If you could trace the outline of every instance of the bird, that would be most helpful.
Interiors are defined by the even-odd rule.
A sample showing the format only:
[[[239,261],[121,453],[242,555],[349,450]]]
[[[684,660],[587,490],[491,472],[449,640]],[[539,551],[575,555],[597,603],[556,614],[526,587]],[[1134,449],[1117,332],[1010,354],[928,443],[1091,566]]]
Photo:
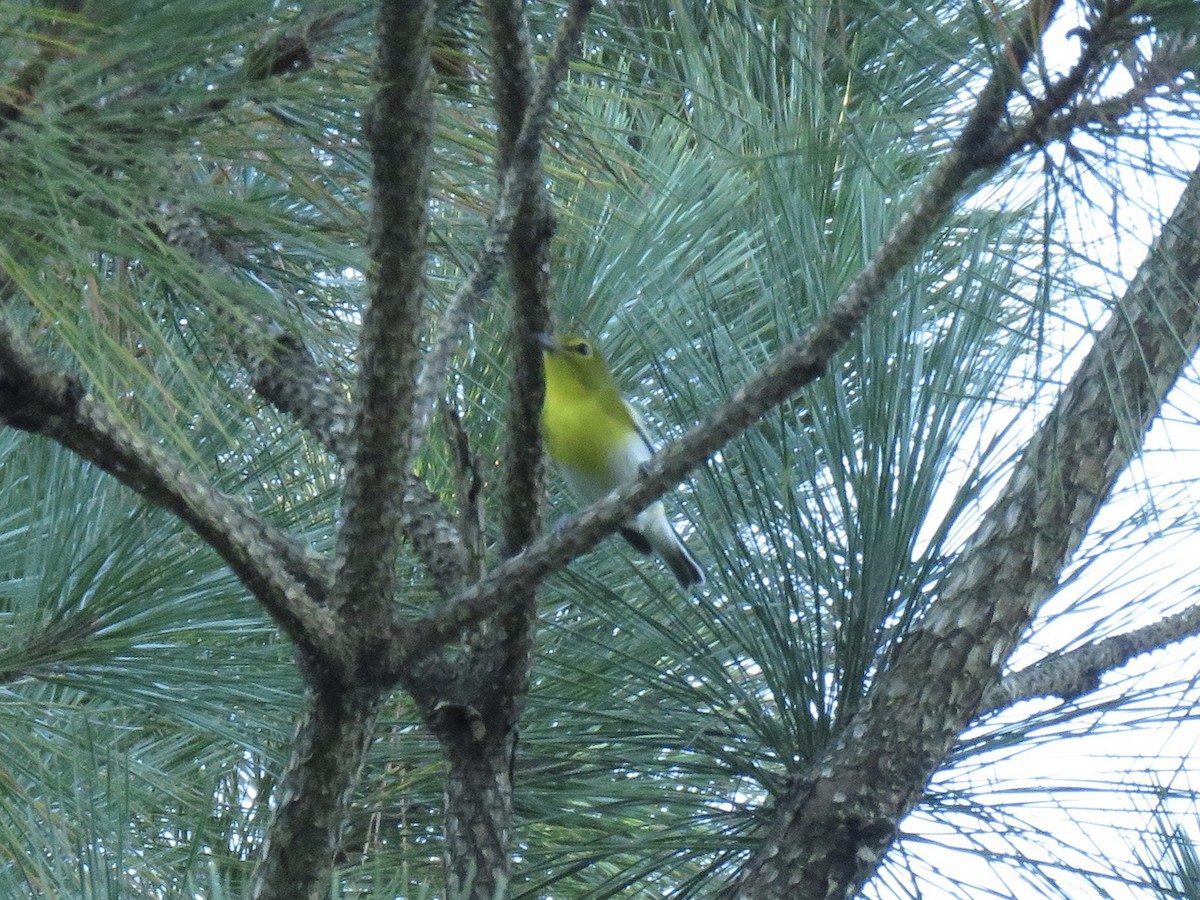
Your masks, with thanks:
[[[546,449],[572,491],[586,503],[594,502],[637,477],[641,466],[650,459],[654,449],[641,417],[623,397],[603,357],[591,340],[576,334],[558,335],[539,334],[537,339],[544,352],[545,389],[541,420]],[[620,532],[638,552],[656,555],[670,570],[685,590],[705,581],[704,572],[669,522],[661,501],[657,501],[620,528]]]

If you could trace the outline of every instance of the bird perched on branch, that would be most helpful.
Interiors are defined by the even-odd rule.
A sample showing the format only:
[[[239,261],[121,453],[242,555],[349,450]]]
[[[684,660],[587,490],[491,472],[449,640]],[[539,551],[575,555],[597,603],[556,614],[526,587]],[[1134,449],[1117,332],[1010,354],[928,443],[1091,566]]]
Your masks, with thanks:
[[[577,335],[554,336],[542,335],[539,339],[544,351],[546,391],[541,417],[546,448],[572,490],[584,501],[591,503],[637,477],[640,466],[648,460],[654,450],[641,418],[622,396],[603,357],[590,341]],[[703,582],[705,574],[668,521],[662,503],[657,501],[620,529],[622,534],[640,553],[654,553],[665,563],[684,589]]]

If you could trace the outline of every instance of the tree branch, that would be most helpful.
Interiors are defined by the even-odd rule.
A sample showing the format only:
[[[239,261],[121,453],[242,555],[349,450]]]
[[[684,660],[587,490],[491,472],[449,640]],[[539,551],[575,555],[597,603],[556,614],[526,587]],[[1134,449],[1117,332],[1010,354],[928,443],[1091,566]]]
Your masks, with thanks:
[[[343,827],[373,734],[374,724],[383,698],[374,685],[355,684],[335,685],[328,682],[309,686],[305,696],[305,707],[286,772],[272,800],[276,811],[262,848],[262,860],[253,877],[251,896],[256,900],[324,900],[329,897],[334,858],[340,845]]]
[[[1008,104],[1044,32],[1061,5],[1060,0],[1032,0],[1009,45],[998,56],[997,67],[949,154],[938,164],[872,258],[823,316],[704,421],[664,448],[644,466],[641,477],[593,505],[492,572],[453,601],[419,621],[399,624],[393,633],[393,656],[387,667],[393,673],[419,648],[442,645],[543,579],[590,549],[684,478],[707,457],[755,423],[767,411],[823,375],[830,362],[880,300],[887,285],[937,229],[964,192],[971,177],[1008,160],[995,157],[994,146],[1007,133],[998,131]],[[1052,115],[1058,107],[1048,101],[1040,106],[1038,115]],[[1057,90],[1051,99],[1060,106],[1072,98]],[[1086,58],[1098,63],[1100,55],[1087,53]]]
[[[318,366],[301,341],[274,322],[266,323],[218,308],[214,314],[229,321],[234,337],[226,340],[228,352],[248,371],[255,390],[279,411],[291,416],[345,466],[353,456],[353,408],[342,389]],[[400,525],[444,596],[449,597],[463,588],[467,553],[439,498],[410,471],[400,503]],[[170,200],[159,203],[157,226],[167,244],[187,254],[199,264],[226,277],[233,277],[233,267],[222,248],[212,239],[199,212]]]
[[[533,335],[549,328],[550,246],[555,221],[543,183],[541,147],[552,100],[580,37],[593,0],[572,0],[535,91],[533,84],[530,41],[520,0],[491,0],[484,4],[491,32],[494,93],[499,128],[497,170],[502,189],[485,241],[467,282],[451,302],[423,368],[414,421],[414,442],[419,440],[474,310],[497,277],[502,253],[506,251],[514,299],[513,344],[516,353],[507,414],[501,528],[503,554],[514,554],[540,530],[542,456],[539,422],[542,393],[541,349]],[[457,663],[457,687],[426,719],[445,747],[448,759],[445,856],[448,895],[488,900],[504,890],[511,873],[512,772],[520,710],[528,690],[536,609],[533,590],[524,590],[497,621],[483,623],[468,639],[469,652]]]
[[[823,316],[704,421],[654,455],[637,480],[598,501],[488,574],[483,580],[420,621],[398,624],[394,634],[394,656],[387,669],[397,673],[411,656],[426,647],[442,645],[496,610],[502,601],[529,591],[544,577],[582,555],[679,482],[709,456],[758,421],[764,413],[824,374],[829,363],[883,296],[884,289],[938,227],[978,167],[970,157],[976,148],[961,139],[934,171],[870,261]]]
[[[1194,291],[1200,279],[1200,173],[1198,169],[1155,247],[1041,429],[1027,447],[1008,484],[962,552],[926,617],[905,636],[890,667],[877,678],[860,710],[844,728],[836,745],[779,799],[775,819],[739,884],[738,897],[850,897],[873,871],[894,838],[899,820],[918,802],[929,779],[976,711],[1037,609],[1055,589],[1062,571],[1121,472],[1137,451],[1167,392],[1200,345],[1200,308]]]
[[[495,209],[490,218],[487,235],[466,280],[451,300],[439,322],[433,345],[422,362],[412,423],[414,448],[419,448],[455,354],[480,303],[494,285],[523,203],[541,188],[540,146],[556,91],[565,74],[594,0],[572,0],[541,78],[526,110],[527,86],[522,89],[520,101],[506,96],[513,88],[497,88],[497,105],[501,120],[500,163],[501,188]],[[486,5],[490,16],[496,6],[514,6],[503,14],[507,18],[514,16],[521,24],[508,23],[495,43],[494,51],[505,79],[528,78],[528,38],[518,4],[505,3]],[[509,128],[515,128],[510,117],[515,117],[520,129],[514,137]],[[517,62],[508,56],[525,56],[524,66]]]
[[[260,518],[251,509],[192,477],[177,460],[117,419],[107,408],[90,397],[77,379],[48,365],[20,342],[7,323],[0,321],[0,419],[10,426],[48,437],[108,472],[144,498],[176,514],[217,551],[278,624],[300,647],[335,670],[351,659],[332,617],[321,605],[331,585],[321,558]]]
[[[1125,665],[1138,656],[1200,634],[1200,604],[1130,632],[1112,636],[1045,659],[1008,675],[984,692],[979,718],[1026,700],[1054,696],[1070,701],[1098,689],[1104,675]]]
[[[415,2],[383,1],[377,21],[377,92],[366,126],[374,165],[369,280],[371,297],[363,316],[359,388],[354,425],[354,453],[347,472],[338,545],[338,571],[331,606],[367,635],[383,635],[391,621],[396,558],[400,539],[400,503],[407,481],[416,370],[420,356],[418,338],[424,295],[433,119],[432,114],[430,42],[434,4],[431,0]]]
[[[1155,53],[1135,75],[1133,86],[1124,93],[1098,101],[1081,103],[1055,117],[1041,131],[1042,140],[1059,140],[1090,126],[1099,126],[1104,130],[1116,129],[1120,121],[1137,109],[1145,108],[1150,100],[1162,96],[1159,90],[1178,84],[1185,72],[1194,68],[1195,39],[1190,43],[1166,46]]]
[[[258,393],[279,410],[293,417],[333,455],[344,464],[351,458],[353,445],[351,433],[353,410],[345,396],[319,368],[310,354],[296,339],[284,334],[276,340],[274,352],[246,363],[251,369],[254,386]],[[449,520],[441,500],[410,471],[400,503],[400,526],[444,596],[449,597],[463,588],[468,567],[468,553],[459,533]]]
[[[1131,0],[1117,0],[1104,5],[1098,21],[1081,35],[1082,43],[1078,59],[1064,76],[1047,87],[1042,98],[1032,100],[1032,110],[1026,118],[1010,128],[996,129],[987,141],[979,145],[978,159],[986,164],[1002,164],[1028,146],[1043,146],[1053,137],[1063,138],[1068,135],[1069,116],[1054,129],[1055,115],[1075,99],[1099,69],[1106,55],[1112,52],[1115,34],[1122,43],[1134,40],[1126,31],[1129,27],[1128,15],[1134,4]]]

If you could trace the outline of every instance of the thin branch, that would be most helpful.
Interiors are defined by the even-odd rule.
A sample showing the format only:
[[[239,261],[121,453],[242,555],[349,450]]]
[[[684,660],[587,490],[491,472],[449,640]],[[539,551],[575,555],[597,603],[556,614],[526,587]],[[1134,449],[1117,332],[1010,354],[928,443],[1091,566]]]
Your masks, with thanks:
[[[354,454],[347,471],[338,544],[338,572],[331,605],[368,634],[382,634],[391,620],[396,560],[401,532],[400,501],[407,483],[415,382],[420,355],[418,340],[425,289],[430,171],[433,126],[431,40],[433,1],[381,3],[377,24],[377,93],[369,114],[367,130],[374,165],[369,280],[371,297],[363,316],[359,386],[354,426]]]
[[[469,435],[458,411],[450,402],[442,401],[439,406],[454,455],[455,494],[459,511],[459,525],[458,530],[462,537],[462,544],[467,550],[466,568],[463,573],[462,585],[478,580],[485,569],[485,511],[483,505],[483,475],[480,459],[471,449]]]
[[[196,480],[176,459],[114,416],[106,407],[89,396],[78,379],[49,365],[21,343],[8,324],[0,320],[0,419],[11,426],[50,438],[108,472],[145,499],[174,513],[216,550],[282,628],[303,649],[336,670],[350,658],[331,615],[321,606],[331,582],[318,555],[261,519],[245,505]]]
[[[1081,34],[1082,43],[1078,58],[1065,75],[1047,87],[1042,98],[1033,100],[1031,114],[1011,128],[997,129],[986,143],[978,147],[978,159],[988,165],[1002,164],[1028,146],[1043,146],[1055,135],[1051,125],[1056,115],[1077,97],[1091,78],[1098,72],[1105,57],[1112,52],[1114,32],[1124,40],[1129,39],[1122,30],[1128,27],[1127,17],[1133,4],[1132,0],[1119,0],[1104,5],[1102,14],[1092,28]],[[1058,136],[1065,137],[1068,132],[1060,132]]]
[[[502,168],[502,184],[496,207],[491,216],[485,241],[477,255],[467,279],[452,299],[439,322],[433,345],[425,357],[421,369],[412,424],[414,449],[419,447],[454,356],[461,345],[466,329],[481,301],[493,287],[522,202],[541,182],[540,145],[556,91],[568,68],[594,0],[573,0],[560,29],[543,73],[511,151],[511,164]]]
[[[1056,0],[1032,0],[1021,26],[998,59],[998,66],[952,149],[930,175],[905,212],[868,263],[822,317],[703,422],[657,453],[644,468],[640,478],[595,504],[490,573],[482,581],[420,621],[398,625],[393,636],[396,656],[388,665],[391,672],[420,647],[441,645],[493,612],[503,602],[532,588],[545,576],[592,549],[630,517],[643,510],[725,444],[755,423],[764,413],[824,374],[829,364],[879,301],[889,283],[936,231],[973,176],[1005,161],[993,153],[1008,103],[1019,84],[1021,68],[1027,65],[1061,3]],[[1071,98],[1056,93],[1056,103],[1066,103]]]
[[[985,716],[1025,700],[1053,696],[1069,701],[1099,689],[1103,675],[1122,667],[1138,656],[1200,634],[1200,604],[1128,633],[1112,636],[1045,659],[1009,675],[991,687],[984,695],[979,716]]]
[[[977,165],[985,167],[984,157],[993,155],[987,149],[995,140],[1012,95],[1020,88],[1022,75],[1042,42],[1042,38],[1061,6],[1061,0],[1030,0],[1019,24],[1012,36],[995,58],[994,70],[965,124],[956,145],[975,159]]]
[[[1119,122],[1136,110],[1145,108],[1150,100],[1164,95],[1159,90],[1178,84],[1184,73],[1195,66],[1185,53],[1165,52],[1153,57],[1135,79],[1132,87],[1126,92],[1103,100],[1082,103],[1055,117],[1041,130],[1042,141],[1061,140],[1073,133],[1095,125],[1105,130],[1119,129]]]
[[[274,352],[245,362],[251,369],[255,390],[278,410],[293,417],[344,465],[351,458],[353,445],[351,433],[353,410],[345,395],[319,367],[299,341],[288,335],[282,335],[276,340]],[[400,502],[400,526],[443,594],[449,597],[464,587],[468,569],[468,552],[460,535],[448,518],[441,500],[411,471]]]
[[[278,410],[292,417],[345,466],[353,456],[353,408],[344,391],[317,364],[300,339],[273,322],[267,323],[220,307],[212,313],[229,324],[226,350],[248,372],[255,390]],[[400,503],[401,527],[443,595],[449,597],[463,588],[467,553],[439,498],[410,471]],[[187,254],[200,265],[232,279],[235,270],[222,247],[213,240],[199,211],[166,199],[158,204],[156,226],[168,245]]]

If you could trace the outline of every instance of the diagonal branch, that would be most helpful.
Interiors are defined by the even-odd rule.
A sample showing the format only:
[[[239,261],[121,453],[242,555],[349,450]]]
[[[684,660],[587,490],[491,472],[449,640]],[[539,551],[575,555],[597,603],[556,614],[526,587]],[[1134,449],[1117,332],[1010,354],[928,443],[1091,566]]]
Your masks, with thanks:
[[[977,710],[1037,609],[1056,588],[1063,569],[1123,469],[1136,454],[1169,389],[1200,346],[1200,170],[1196,170],[1170,222],[1079,369],[1019,461],[1008,484],[963,551],[927,616],[907,634],[890,667],[875,681],[862,708],[845,727],[836,745],[779,799],[774,822],[739,884],[738,897],[848,897],[867,879],[894,838],[900,819],[918,802],[929,779]]]
[[[764,413],[825,373],[826,367],[881,298],[887,285],[938,227],[974,169],[962,150],[956,148],[937,168],[923,190],[866,267],[825,315],[703,422],[656,454],[636,480],[590,507],[488,574],[482,581],[422,620],[397,626],[397,655],[388,668],[397,672],[404,660],[424,647],[443,644],[496,610],[502,599],[526,593],[544,577],[596,546],[622,523],[660,497],[719,448],[754,424]]]
[[[256,392],[278,410],[292,417],[345,466],[353,456],[352,428],[354,411],[341,388],[317,364],[300,339],[273,322],[264,324],[258,317],[246,317],[232,310],[216,309],[215,315],[229,322],[229,336],[224,340],[229,354],[248,372]],[[445,597],[462,589],[467,553],[439,498],[410,471],[400,505],[400,525]],[[227,278],[235,273],[225,250],[211,238],[200,212],[171,200],[158,203],[156,227],[168,245],[187,254],[194,262]]]
[[[382,2],[377,21],[377,93],[369,114],[367,129],[374,167],[369,271],[370,299],[363,316],[358,397],[353,430],[355,450],[347,471],[338,544],[338,572],[331,605],[368,634],[382,634],[391,619],[392,589],[400,537],[400,500],[407,484],[415,379],[419,357],[418,336],[424,299],[433,116],[430,46],[434,2]]]
[[[538,422],[542,396],[541,349],[532,335],[548,329],[551,257],[554,217],[544,184],[540,150],[552,100],[580,38],[593,0],[571,0],[540,81],[533,87],[530,40],[521,0],[488,0],[484,5],[491,35],[494,95],[499,127],[497,168],[501,189],[486,241],[465,284],[446,311],[422,373],[415,415],[414,441],[418,441],[475,308],[498,274],[502,253],[506,252],[514,304],[512,332],[515,360],[506,419],[500,552],[509,557],[540,531],[542,456]],[[512,780],[518,720],[529,686],[536,607],[533,591],[524,591],[497,621],[484,622],[468,639],[469,652],[457,661],[459,691],[437,706],[428,721],[443,743],[448,759],[445,850],[447,894],[490,899],[503,891],[511,876]]]
[[[1007,676],[987,690],[982,701],[979,716],[985,716],[1026,700],[1054,696],[1069,701],[1098,689],[1103,675],[1125,665],[1138,656],[1200,634],[1200,605],[1196,605],[1133,631],[1112,636],[1045,659]]]
[[[396,626],[390,672],[419,648],[445,643],[545,577],[586,552],[685,477],[720,447],[750,427],[767,411],[824,374],[830,362],[881,299],[888,284],[930,238],[977,174],[1008,160],[996,158],[995,144],[1005,136],[1000,130],[1010,100],[1045,31],[1060,6],[1059,0],[1032,0],[1009,45],[997,57],[997,69],[983,90],[958,139],[929,177],[871,259],[822,317],[698,426],[664,448],[644,467],[640,478],[598,502],[493,571],[479,583],[420,621]],[[1054,103],[1069,103],[1071,97],[1056,91]],[[1054,114],[1054,106],[1042,105],[1039,115]],[[1102,42],[1107,36],[1097,32],[1092,39]],[[1099,60],[1085,48],[1087,59]],[[1008,145],[1014,154],[1021,148]]]
[[[259,599],[282,629],[302,648],[336,670],[350,659],[332,618],[321,605],[331,585],[320,558],[282,532],[260,519],[251,509],[192,477],[176,459],[117,419],[106,407],[90,397],[77,379],[48,365],[20,342],[8,324],[0,320],[0,420],[11,426],[50,438],[108,472],[144,498],[176,514],[221,555],[246,586]]]
[[[1056,132],[1059,137],[1066,137],[1073,124],[1067,116],[1055,126],[1054,117],[1077,97],[1101,67],[1105,58],[1117,42],[1131,42],[1136,35],[1130,36],[1126,30],[1129,26],[1128,17],[1134,4],[1131,0],[1116,0],[1105,5],[1098,20],[1085,34],[1078,58],[1065,75],[1047,87],[1043,97],[1034,101],[1029,115],[1013,127],[994,130],[978,148],[979,158],[997,164],[1002,163],[1029,146],[1044,146]]]

